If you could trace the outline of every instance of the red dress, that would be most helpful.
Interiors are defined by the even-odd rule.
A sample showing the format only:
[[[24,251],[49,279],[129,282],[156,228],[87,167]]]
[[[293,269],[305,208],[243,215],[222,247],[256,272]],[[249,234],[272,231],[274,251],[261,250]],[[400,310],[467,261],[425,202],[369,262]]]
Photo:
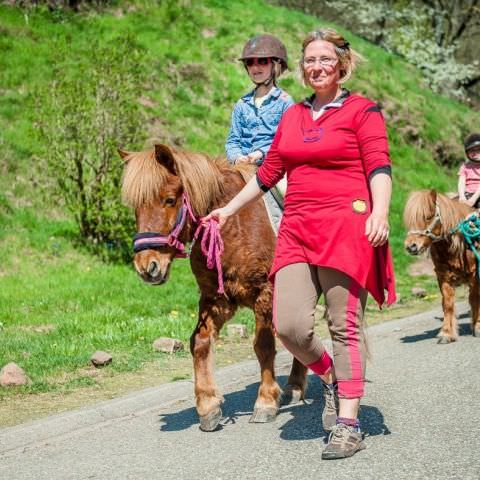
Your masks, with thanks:
[[[285,209],[279,231],[274,261],[270,275],[271,280],[277,271],[286,265],[302,262],[336,269],[347,274],[368,290],[381,306],[385,300],[385,289],[388,293],[388,304],[395,302],[395,293],[393,265],[389,245],[373,248],[365,235],[365,223],[371,211],[371,197],[368,181],[369,174],[379,167],[390,166],[386,129],[383,117],[376,104],[361,96],[352,94],[338,107],[326,110],[316,121],[312,119],[309,105],[300,102],[288,109],[283,116],[266,159],[257,172],[259,182],[269,188],[274,187],[286,170],[288,184],[285,199]]]

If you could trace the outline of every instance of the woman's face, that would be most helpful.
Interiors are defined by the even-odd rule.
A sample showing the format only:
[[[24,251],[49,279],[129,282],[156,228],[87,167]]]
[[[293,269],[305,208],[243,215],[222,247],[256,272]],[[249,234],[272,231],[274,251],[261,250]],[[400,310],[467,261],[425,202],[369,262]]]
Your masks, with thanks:
[[[336,90],[338,87],[338,81],[340,78],[340,66],[337,54],[336,55],[334,44],[323,40],[316,40],[307,45],[304,52],[303,66],[306,83],[317,92],[323,92],[331,90]]]
[[[257,84],[260,84],[265,82],[271,78],[273,64],[271,58],[250,58],[245,60],[245,64],[249,75],[252,81]]]

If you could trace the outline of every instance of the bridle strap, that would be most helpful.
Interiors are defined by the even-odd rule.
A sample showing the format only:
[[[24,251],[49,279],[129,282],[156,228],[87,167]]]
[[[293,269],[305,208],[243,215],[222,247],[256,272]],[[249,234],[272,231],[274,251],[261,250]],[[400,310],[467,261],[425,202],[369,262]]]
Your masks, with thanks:
[[[143,250],[154,249],[166,246],[172,246],[176,251],[175,258],[186,258],[190,255],[186,250],[185,246],[178,238],[184,227],[188,216],[190,216],[192,222],[196,223],[197,221],[192,209],[187,193],[185,191],[182,196],[182,206],[178,212],[176,221],[170,233],[166,234],[167,235],[154,232],[144,232],[138,233],[134,236],[133,247],[135,254]],[[192,246],[203,231],[201,246],[201,251],[207,258],[207,268],[212,269],[216,267],[218,279],[218,293],[224,294],[223,271],[222,269],[221,258],[224,251],[224,246],[217,221],[212,218],[207,222],[200,222],[195,232]]]
[[[185,225],[188,215],[194,223],[196,222],[187,193],[185,191],[182,195],[182,205],[177,215],[176,221],[171,231],[167,234],[163,234],[155,232],[142,232],[135,234],[133,242],[133,249],[135,253],[137,253],[143,250],[152,249],[168,246],[175,248],[176,252],[175,257],[180,258],[186,258],[188,255],[185,246],[178,238]]]
[[[435,212],[434,216],[432,220],[425,230],[409,230],[407,235],[413,234],[417,235],[426,236],[431,239],[433,243],[443,240],[446,238],[444,235],[440,236],[433,234],[432,231],[439,222],[441,225],[441,217],[439,205],[437,199],[435,202]]]

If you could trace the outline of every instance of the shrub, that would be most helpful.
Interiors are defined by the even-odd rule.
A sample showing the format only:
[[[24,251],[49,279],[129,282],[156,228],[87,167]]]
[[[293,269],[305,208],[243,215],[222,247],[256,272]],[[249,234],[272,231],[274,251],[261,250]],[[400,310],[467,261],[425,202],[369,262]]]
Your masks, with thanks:
[[[67,61],[57,64],[55,79],[48,87],[48,91],[40,90],[37,94],[38,130],[43,148],[42,156],[43,164],[55,184],[55,194],[59,196],[74,216],[82,239],[97,251],[110,258],[124,257],[127,253],[131,234],[134,228],[132,214],[121,204],[120,193],[122,166],[117,150],[120,145],[138,146],[143,126],[143,117],[138,98],[141,93],[141,72],[142,52],[130,37],[116,38],[108,44],[100,45],[94,41],[90,47],[92,57],[86,61],[82,55],[80,62],[86,62],[70,70]],[[56,45],[60,57],[74,61],[71,54],[67,53],[68,45]]]
[[[447,7],[441,7],[441,2],[430,2],[419,0],[378,0],[370,2],[360,2],[356,0],[271,0],[272,2],[319,15],[337,23],[343,24],[358,34],[392,52],[399,54],[421,71],[427,85],[433,91],[465,102],[469,101],[467,87],[477,82],[480,75],[480,63],[476,60],[466,64],[458,60],[457,55],[461,42],[466,40],[461,35],[468,36],[467,32],[474,32],[473,27],[466,29],[470,11],[472,16],[476,15],[473,2],[464,2],[463,8],[455,8],[455,1]],[[450,22],[456,26],[458,34],[452,37],[442,30],[445,24]]]

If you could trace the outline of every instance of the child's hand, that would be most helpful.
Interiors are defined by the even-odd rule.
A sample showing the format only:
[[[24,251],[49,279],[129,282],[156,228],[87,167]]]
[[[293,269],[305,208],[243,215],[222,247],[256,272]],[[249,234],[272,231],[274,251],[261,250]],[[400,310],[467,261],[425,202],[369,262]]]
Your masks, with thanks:
[[[235,164],[246,163],[251,163],[249,156],[243,155],[236,158],[238,159],[235,160]]]
[[[477,200],[473,197],[469,198],[471,199],[465,199],[467,198],[460,199],[460,202],[465,204],[471,207],[473,207]]]
[[[259,160],[263,157],[263,153],[261,151],[257,150],[257,151],[249,153],[248,156],[250,163],[254,163],[258,160]]]

